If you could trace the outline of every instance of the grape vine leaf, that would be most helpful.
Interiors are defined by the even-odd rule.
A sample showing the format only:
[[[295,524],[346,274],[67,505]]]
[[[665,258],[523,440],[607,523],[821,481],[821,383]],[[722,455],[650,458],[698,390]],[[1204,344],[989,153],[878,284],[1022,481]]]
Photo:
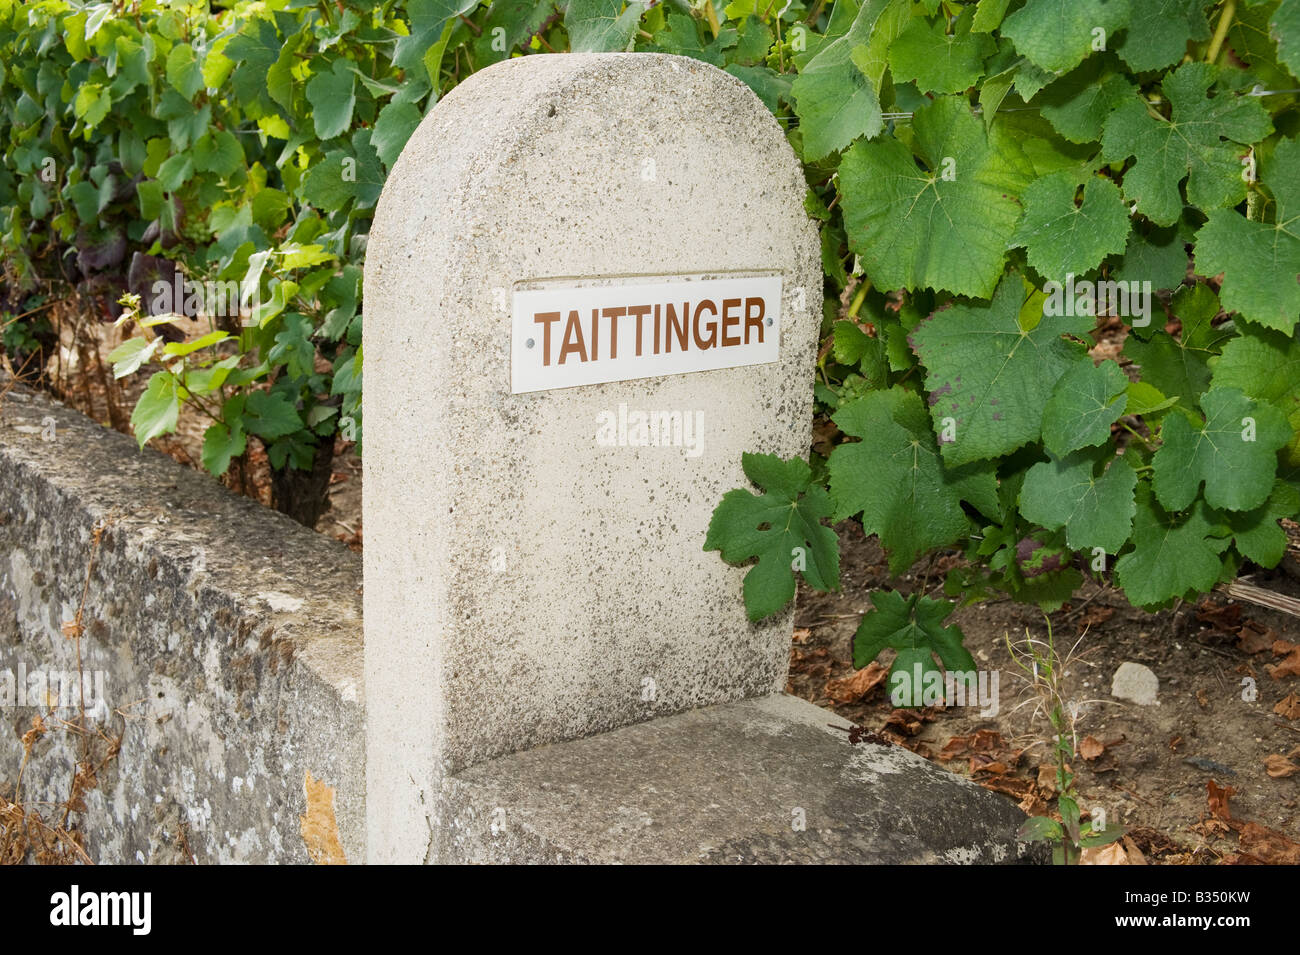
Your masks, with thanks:
[[[1112,360],[1107,360],[1096,366],[1091,361],[1074,364],[1065,372],[1055,386],[1043,412],[1042,431],[1045,446],[1056,458],[1062,458],[1081,448],[1100,444],[1110,438],[1111,426],[1125,412],[1129,380],[1117,363]]]
[[[1192,236],[1184,234],[1180,225],[1168,227],[1141,227],[1135,224],[1122,258],[1116,264],[1111,276],[1119,282],[1150,281],[1154,290],[1172,290],[1182,285],[1186,280],[1189,258],[1186,246]]]
[[[1136,496],[1137,504],[1132,537],[1133,549],[1119,558],[1115,566],[1116,578],[1131,603],[1144,608],[1155,608],[1176,598],[1210,591],[1219,580],[1223,569],[1222,552],[1230,545],[1218,517],[1202,499],[1186,515],[1172,515],[1159,506],[1146,482],[1140,482]]]
[[[719,550],[723,559],[735,566],[757,558],[757,562],[744,576],[743,595],[749,619],[756,621],[776,613],[793,598],[795,591],[795,567],[799,564],[805,580],[812,587],[824,591],[838,588],[839,576],[838,541],[834,531],[820,523],[831,514],[830,498],[824,487],[814,482],[810,466],[798,457],[783,461],[774,455],[744,453],[741,464],[748,480],[765,492],[761,496],[740,488],[727,492],[715,510],[706,535],[704,550]]]
[[[1280,519],[1294,519],[1300,515],[1300,491],[1283,480],[1277,480],[1267,502],[1253,511],[1235,513],[1228,516],[1237,550],[1246,558],[1266,568],[1274,567],[1281,561],[1287,550],[1288,538],[1286,532],[1278,523]]]
[[[1236,388],[1252,398],[1270,403],[1282,411],[1294,433],[1286,454],[1291,463],[1300,465],[1300,339],[1246,324],[1226,345],[1213,371],[1212,386]]]
[[[1086,143],[1100,140],[1105,121],[1116,107],[1136,92],[1136,88],[1119,70],[1110,57],[1091,57],[1074,70],[1049,85],[1035,101],[1043,115],[1062,136],[1075,143]]]
[[[870,596],[874,609],[863,616],[853,640],[853,659],[855,667],[864,668],[888,647],[899,651],[890,670],[891,696],[897,706],[908,707],[923,705],[923,685],[935,673],[941,681],[942,675],[932,657],[937,654],[946,670],[964,672],[976,670],[975,660],[963,645],[964,635],[958,626],[944,626],[944,622],[954,609],[953,603],[915,594],[908,598],[896,591],[877,591]],[[921,681],[914,680],[916,667],[920,667]]]
[[[999,512],[994,468],[986,465],[949,469],[944,466],[922,400],[917,394],[896,387],[887,391],[874,391],[843,406],[832,418],[843,432],[862,441],[839,444],[829,457],[829,483],[836,521],[860,514],[865,534],[876,534],[888,552],[891,571],[900,575],[928,549],[951,544],[971,528],[960,502],[965,499],[994,515]]]
[[[984,73],[984,60],[995,52],[996,44],[990,34],[970,32],[976,7],[966,6],[954,22],[950,34],[946,18],[940,17],[931,23],[924,18],[913,18],[889,47],[889,63],[895,82],[914,82],[921,92],[946,93],[959,93],[974,85]]]
[[[567,0],[564,11],[564,25],[569,36],[571,52],[617,52],[626,49],[636,32],[641,17],[648,5],[641,0],[625,3],[621,0]]]
[[[803,66],[791,89],[803,139],[802,152],[806,160],[813,161],[845,148],[858,137],[873,138],[884,126],[877,90],[868,77],[854,62],[854,49],[868,47],[874,27],[891,6],[893,0],[868,0],[859,9],[847,32],[825,45]]]
[[[1097,267],[1107,256],[1124,251],[1130,228],[1130,216],[1119,189],[1111,180],[1096,175],[1087,177],[1081,203],[1074,202],[1079,178],[1069,171],[1060,171],[1034,180],[1023,190],[1024,215],[1009,244],[1026,247],[1028,264],[1049,281],[1064,282],[1069,274],[1082,275]]]
[[[914,329],[909,341],[926,370],[925,378],[935,430],[939,435],[944,461],[951,466],[1002,456],[1040,437],[1043,411],[1060,377],[1076,363],[1087,360],[1085,346],[1062,336],[1085,337],[1094,323],[1090,316],[1043,316],[1031,330],[1023,329],[1018,319],[1025,296],[1022,279],[1014,273],[1002,281],[990,303],[959,303],[937,312]],[[954,440],[944,442],[945,431],[955,431]]]
[[[1097,40],[1107,38],[1128,25],[1130,18],[1130,0],[1028,0],[1021,8],[1004,19],[1001,32],[1013,41],[1017,50],[1042,69],[1052,73],[1062,73],[1081,63],[1093,50]],[[1103,31],[1100,38],[1095,34],[1097,30]],[[1135,0],[1140,3],[1151,0]]]
[[[1269,34],[1277,41],[1277,61],[1288,69],[1293,76],[1300,76],[1300,0],[1281,0],[1273,12],[1269,20]]]
[[[356,100],[355,93],[355,76],[346,59],[338,59],[329,72],[318,73],[307,83],[306,96],[312,107],[312,117],[317,136],[323,140],[338,136],[350,129]]]
[[[875,286],[886,290],[922,287],[947,290],[956,294],[989,297],[1001,276],[1007,243],[1019,218],[1020,207],[1014,197],[1034,173],[1022,153],[1013,152],[1014,142],[994,143],[966,104],[958,97],[941,97],[917,109],[912,122],[917,146],[930,171],[919,169],[910,148],[894,137],[858,142],[844,155],[838,174],[850,247],[858,253]]]
[[[1135,73],[1165,68],[1178,62],[1186,54],[1188,42],[1208,40],[1211,35],[1209,22],[1205,14],[1206,0],[1133,0],[1130,21],[1124,35],[1115,45],[1115,49]]]
[[[1220,294],[1225,308],[1239,313],[1245,320],[1290,334],[1300,316],[1300,237],[1291,231],[1300,212],[1300,140],[1281,140],[1272,154],[1261,161],[1261,179],[1269,188],[1277,205],[1272,222],[1251,221],[1233,210],[1214,210],[1196,236],[1195,271],[1204,275],[1224,274]]]
[[[1090,448],[1034,465],[1027,473],[1021,490],[1020,511],[1025,518],[1053,531],[1064,526],[1067,545],[1073,550],[1081,551],[1099,547],[1107,553],[1117,553],[1130,536],[1136,506],[1133,498],[1138,476],[1127,460],[1114,457],[1113,445],[1108,444],[1100,449]]]
[[[1277,472],[1277,453],[1289,440],[1292,432],[1281,412],[1269,404],[1254,401],[1235,388],[1212,388],[1200,401],[1206,416],[1200,428],[1193,425],[1186,414],[1172,414],[1165,420],[1160,433],[1162,444],[1153,457],[1153,486],[1160,504],[1170,511],[1184,510],[1193,502],[1203,481],[1206,501],[1214,508],[1235,511],[1250,511],[1266,502]]]
[[[1140,367],[1143,380],[1188,409],[1198,408],[1201,396],[1210,384],[1209,360],[1216,355],[1231,332],[1211,325],[1212,320],[1219,312],[1218,298],[1207,285],[1180,288],[1171,301],[1171,313],[1181,320],[1182,328],[1177,339],[1161,328],[1150,332],[1146,340],[1137,329],[1126,339],[1122,352]]]
[[[1186,179],[1188,202],[1204,210],[1230,206],[1244,199],[1246,188],[1240,160],[1245,144],[1256,143],[1272,130],[1271,120],[1257,98],[1222,91],[1213,97],[1207,96],[1218,75],[1217,68],[1205,63],[1187,63],[1165,77],[1161,86],[1172,107],[1170,119],[1154,117],[1143,97],[1135,95],[1122,102],[1106,121],[1102,137],[1102,156],[1109,162],[1135,157],[1135,164],[1124,173],[1123,190],[1126,199],[1136,202],[1137,210],[1158,225],[1173,225],[1184,209],[1179,185]]]

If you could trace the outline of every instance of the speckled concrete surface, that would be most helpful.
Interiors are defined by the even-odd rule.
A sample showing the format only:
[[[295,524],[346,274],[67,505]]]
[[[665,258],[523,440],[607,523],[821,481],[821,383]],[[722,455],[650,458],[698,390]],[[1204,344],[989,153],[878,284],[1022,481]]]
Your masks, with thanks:
[[[126,725],[120,755],[104,769],[80,819],[91,859],[104,862],[181,862],[179,827],[198,862],[307,862],[299,818],[305,807],[305,773],[334,787],[338,837],[350,861],[364,860],[364,754],[360,561],[346,548],[223,488],[216,482],[97,424],[42,395],[17,389],[0,403],[0,670],[76,670],[75,644],[60,633],[81,599],[96,521],[107,522],[85,600],[84,670],[103,670],[107,704],[128,716],[111,720],[114,731]],[[23,802],[64,800],[76,757],[69,734],[55,730],[38,743],[23,778]],[[37,709],[0,707],[0,780],[13,784],[22,760],[21,736]]]
[[[436,854],[466,862],[591,863],[654,863],[983,864],[1027,861],[1036,853],[1013,837],[1025,817],[1013,804],[897,746],[849,742],[844,720],[796,697],[777,695],[691,711],[582,740],[547,746],[480,764],[447,781],[450,809]]]
[[[371,690],[368,763],[371,860],[418,860],[409,834],[428,831],[439,779],[494,757],[695,707],[774,692],[785,683],[790,615],[750,626],[741,604],[742,571],[701,550],[709,517],[725,490],[747,485],[739,463],[743,451],[805,454],[809,441],[821,278],[817,235],[802,207],[806,189],[800,167],[773,117],[742,82],[697,60],[653,54],[527,56],[489,67],[453,90],[416,130],[388,180],[370,233],[365,281],[366,681]],[[749,271],[780,272],[785,282],[779,363],[518,395],[510,394],[510,292],[515,283],[567,277],[581,280]],[[675,448],[601,447],[595,440],[598,415],[624,404],[634,409],[704,413],[704,451],[694,458]]]

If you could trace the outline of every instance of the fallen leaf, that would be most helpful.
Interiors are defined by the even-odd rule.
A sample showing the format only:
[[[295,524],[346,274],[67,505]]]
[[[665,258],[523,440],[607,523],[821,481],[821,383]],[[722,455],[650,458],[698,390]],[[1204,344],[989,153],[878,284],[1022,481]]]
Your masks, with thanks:
[[[811,628],[795,628],[792,634],[792,642],[799,644],[806,644],[811,637]]]
[[[1294,842],[1283,834],[1253,822],[1245,822],[1234,825],[1238,832],[1240,848],[1265,864],[1274,865],[1300,865],[1300,843]]]
[[[314,779],[308,769],[305,777],[304,786],[306,798],[306,814],[300,816],[300,829],[310,860],[317,865],[347,865],[347,860],[340,841],[334,808],[335,789],[322,781]]]
[[[1215,818],[1225,822],[1231,822],[1231,815],[1228,803],[1229,798],[1237,793],[1233,786],[1219,787],[1211,778],[1207,783],[1208,804],[1211,815]]]
[[[1033,794],[1033,783],[1027,779],[1010,775],[986,777],[976,781],[984,788],[1023,800]]]
[[[849,704],[858,702],[883,683],[888,675],[889,669],[874,661],[866,667],[856,671],[848,677],[829,680],[825,686],[825,694],[831,701],[841,704]]]
[[[1088,735],[1080,742],[1079,751],[1081,756],[1086,760],[1094,760],[1101,756],[1105,751],[1105,746],[1093,736]]]
[[[1208,707],[1209,703],[1208,699],[1207,692],[1203,687],[1196,690],[1195,697],[1199,706],[1203,709]]]
[[[1056,793],[1056,769],[1054,765],[1042,765],[1038,767],[1037,778],[1037,785],[1039,789],[1044,795],[1050,796]]]
[[[1124,835],[1121,841],[1125,849],[1128,859],[1129,865],[1147,865],[1148,863],[1144,855],[1133,839],[1129,835]]]
[[[1207,599],[1197,606],[1196,615],[1197,621],[1208,625],[1215,630],[1226,633],[1236,633],[1241,627],[1241,606],[1234,603],[1217,604]]]
[[[938,758],[949,761],[968,754],[971,740],[971,736],[953,736],[949,740],[938,754]]]
[[[1290,644],[1285,644],[1285,641],[1277,641],[1273,647],[1275,654],[1280,643],[1291,648],[1280,664],[1265,664],[1265,668],[1271,677],[1276,680],[1291,676],[1300,676],[1300,645]]]
[[[1237,644],[1238,648],[1248,654],[1256,654],[1269,650],[1278,637],[1277,632],[1269,628],[1263,627],[1254,621],[1250,621],[1239,631]]]
[[[1265,758],[1264,762],[1267,774],[1273,778],[1285,778],[1300,773],[1300,767],[1286,757],[1279,754],[1271,754]]]
[[[1275,706],[1273,712],[1289,720],[1293,720],[1300,719],[1300,697],[1293,691]]]
[[[1124,847],[1118,841],[1103,846],[1086,848],[1082,849],[1079,860],[1079,865],[1131,865]]]
[[[972,741],[972,749],[977,752],[990,752],[1002,746],[1003,742],[1000,732],[980,728],[974,735]]]

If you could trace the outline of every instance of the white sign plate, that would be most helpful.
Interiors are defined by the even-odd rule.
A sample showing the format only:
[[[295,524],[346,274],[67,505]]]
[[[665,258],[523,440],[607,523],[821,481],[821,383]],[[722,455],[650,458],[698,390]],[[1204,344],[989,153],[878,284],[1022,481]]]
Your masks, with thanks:
[[[779,358],[782,277],[778,275],[730,278],[669,277],[618,284],[576,286],[555,284],[514,290],[512,329],[512,394],[776,362]]]

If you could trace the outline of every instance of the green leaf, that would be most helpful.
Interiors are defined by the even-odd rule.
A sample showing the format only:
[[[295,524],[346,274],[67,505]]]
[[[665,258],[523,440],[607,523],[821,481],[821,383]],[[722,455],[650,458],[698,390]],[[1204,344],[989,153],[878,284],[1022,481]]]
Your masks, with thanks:
[[[813,161],[843,149],[859,137],[873,138],[882,130],[883,122],[877,89],[868,73],[854,63],[855,49],[867,53],[873,28],[893,6],[891,0],[867,0],[858,11],[848,31],[819,50],[801,70],[791,89],[803,139],[803,155],[806,160]]]
[[[1216,535],[1219,529],[1217,520],[1204,501],[1198,501],[1190,512],[1183,516],[1169,514],[1155,501],[1146,482],[1139,483],[1132,541],[1135,549],[1120,557],[1115,567],[1118,582],[1134,606],[1151,608],[1191,594],[1209,592],[1219,580],[1223,567],[1221,555],[1228,545],[1228,539]]]
[[[190,45],[179,41],[169,51],[166,61],[166,76],[169,84],[187,100],[191,100],[204,85],[201,68]]]
[[[940,17],[932,23],[923,18],[913,18],[889,48],[889,63],[895,82],[913,81],[922,92],[959,93],[974,85],[984,74],[984,62],[996,49],[995,41],[986,33],[971,33],[971,27],[976,8],[968,5],[952,25],[952,33],[948,32],[946,18]]]
[[[1091,57],[1070,73],[1049,85],[1035,100],[1042,114],[1063,137],[1077,144],[1101,140],[1104,123],[1116,107],[1132,97],[1138,91],[1133,83],[1119,71],[1108,57]]]
[[[643,2],[625,3],[621,0],[568,0],[564,12],[564,25],[569,36],[571,52],[615,52],[625,50],[635,34],[647,4]]]
[[[907,597],[896,591],[876,590],[870,597],[874,609],[864,615],[853,639],[853,663],[858,669],[867,666],[888,646],[899,651],[890,670],[891,699],[895,706],[910,707],[924,705],[924,684],[942,676],[931,655],[937,655],[947,670],[967,672],[976,670],[975,660],[963,645],[964,635],[958,626],[944,626],[944,621],[955,609],[954,603],[918,595]],[[917,684],[914,674],[918,665],[922,676],[921,685]]]
[[[394,48],[392,66],[407,70],[425,63],[425,57],[439,42],[449,21],[456,17],[467,13],[478,5],[478,0],[407,0],[406,9],[410,34],[399,38]],[[439,77],[431,74],[428,81],[436,83]]]
[[[201,463],[206,470],[215,476],[220,477],[228,470],[232,459],[242,454],[246,450],[247,436],[240,427],[233,431],[224,424],[218,422],[208,427],[205,433],[201,456]]]
[[[1083,337],[1092,327],[1090,316],[1044,316],[1032,330],[1023,330],[1017,318],[1026,297],[1019,276],[1012,274],[1000,284],[991,303],[955,304],[922,322],[911,335],[912,347],[926,368],[925,385],[930,396],[931,412],[946,464],[955,465],[1004,455],[1040,437],[1044,409],[1060,377],[1076,363],[1087,360],[1085,346],[1062,336]]]
[[[1042,841],[1051,842],[1062,842],[1064,838],[1064,833],[1059,823],[1049,817],[1041,816],[1032,817],[1022,824],[1017,833],[1017,839],[1028,842]]]
[[[109,353],[108,359],[114,366],[114,378],[119,379],[136,372],[143,364],[149,360],[162,342],[162,339],[155,338],[150,340],[143,337],[127,339]]]
[[[829,457],[830,491],[837,521],[859,514],[865,534],[876,534],[889,553],[890,571],[899,575],[930,548],[949,545],[970,531],[970,523],[960,503],[964,499],[997,511],[996,482],[992,467],[945,468],[919,395],[898,388],[870,393],[841,407],[833,421],[848,435],[863,439],[859,442],[839,444]]]
[[[1196,237],[1195,255],[1196,271],[1204,275],[1224,274],[1220,294],[1225,308],[1239,313],[1245,320],[1290,334],[1300,316],[1300,238],[1292,232],[1295,216],[1300,214],[1300,140],[1281,140],[1271,156],[1265,156],[1261,164],[1261,178],[1268,185],[1276,203],[1273,222],[1252,221],[1231,210],[1214,210]]]
[[[1200,398],[1210,383],[1209,362],[1232,332],[1212,326],[1212,320],[1220,310],[1217,298],[1208,286],[1197,285],[1180,289],[1171,300],[1171,311],[1182,323],[1181,334],[1175,338],[1162,329],[1156,330],[1144,341],[1136,331],[1128,336],[1123,347],[1123,354],[1130,358],[1140,367],[1143,380],[1168,396],[1178,398],[1183,408],[1194,409],[1199,407]]]
[[[145,391],[138,400],[131,417],[131,424],[138,443],[141,448],[154,437],[175,432],[181,401],[178,382],[174,376],[166,372],[157,372],[151,378]]]
[[[1109,439],[1112,425],[1125,412],[1129,380],[1117,363],[1110,359],[1094,366],[1090,361],[1073,364],[1057,382],[1044,409],[1042,424],[1042,432],[1045,445],[1054,456],[1061,458],[1081,448],[1101,444]]]
[[[1021,490],[1020,511],[1026,519],[1053,530],[1065,527],[1067,545],[1073,550],[1082,551],[1100,548],[1107,553],[1117,553],[1130,537],[1135,509],[1134,494],[1138,476],[1126,459],[1114,457],[1113,446],[1108,444],[1104,448],[1078,451],[1066,457],[1036,464],[1027,473]]]
[[[1111,180],[1098,176],[1089,176],[1084,187],[1082,202],[1075,204],[1077,177],[1069,172],[1059,172],[1034,180],[1023,192],[1024,215],[1010,244],[1026,247],[1028,263],[1047,280],[1064,282],[1069,274],[1082,275],[1098,266],[1106,256],[1124,251],[1130,227],[1129,213],[1118,188]]]
[[[1093,51],[1097,36],[1094,31],[1100,30],[1105,41],[1128,24],[1130,17],[1130,0],[1028,0],[1021,8],[1005,18],[1002,24],[1002,33],[1013,41],[1017,50],[1042,69],[1054,73],[1061,73],[1074,67]]]
[[[183,357],[226,340],[231,337],[228,333],[218,330],[209,333],[192,342],[170,342],[164,345],[163,351],[167,355],[175,357]]]
[[[1170,290],[1178,288],[1186,279],[1189,257],[1186,246],[1188,241],[1178,226],[1167,227],[1133,228],[1125,252],[1113,272],[1112,277],[1121,282],[1150,281],[1154,290]]]
[[[1275,483],[1267,503],[1252,511],[1234,513],[1228,516],[1236,547],[1243,556],[1265,568],[1275,567],[1286,554],[1288,543],[1287,532],[1278,524],[1281,519],[1294,519],[1300,515],[1300,490],[1280,479]]]
[[[341,59],[334,62],[330,71],[316,74],[307,84],[306,95],[312,107],[312,118],[318,138],[325,140],[340,136],[351,127],[355,101],[355,76],[346,60]]]
[[[775,456],[745,453],[742,458],[743,470],[751,482],[766,492],[760,496],[743,489],[729,490],[715,510],[706,535],[704,550],[719,550],[724,561],[736,565],[757,558],[757,563],[745,574],[743,590],[748,617],[755,622],[780,611],[795,596],[795,567],[799,566],[808,585],[823,591],[838,588],[839,572],[838,542],[834,531],[822,525],[821,520],[830,516],[830,500],[825,489],[815,483],[809,465],[796,457],[785,462]]]
[[[213,130],[199,138],[193,148],[193,167],[200,172],[210,172],[222,177],[227,177],[232,175],[244,165],[244,154],[236,137],[227,130]]]
[[[194,161],[189,153],[180,153],[169,158],[161,166],[158,171],[158,180],[163,189],[169,192],[173,192],[181,188],[194,174]]]
[[[390,102],[380,112],[374,127],[371,142],[384,166],[390,169],[408,140],[418,126],[422,118],[421,110],[412,103],[400,102]]]
[[[1212,98],[1207,95],[1219,72],[1214,66],[1202,63],[1187,63],[1165,77],[1162,88],[1172,107],[1171,119],[1155,118],[1140,95],[1131,97],[1117,107],[1105,124],[1102,140],[1104,158],[1110,161],[1135,156],[1135,164],[1124,174],[1123,189],[1126,198],[1137,203],[1137,210],[1159,225],[1172,225],[1184,209],[1179,184],[1186,178],[1188,202],[1206,211],[1233,205],[1245,198],[1246,186],[1239,157],[1245,150],[1237,145],[1257,142],[1272,130],[1272,124],[1258,98],[1222,92]]]
[[[1134,0],[1128,29],[1114,48],[1135,73],[1165,68],[1179,62],[1187,52],[1189,42],[1208,40],[1212,34],[1205,14],[1206,0]]]
[[[1214,388],[1203,396],[1201,403],[1206,415],[1203,426],[1196,428],[1184,414],[1171,415],[1161,428],[1162,445],[1153,458],[1153,483],[1158,500],[1167,510],[1180,511],[1191,505],[1203,481],[1206,501],[1213,507],[1233,511],[1253,510],[1268,500],[1277,470],[1277,451],[1288,442],[1292,433],[1282,413],[1271,405],[1256,402],[1233,388]]]
[[[244,427],[251,433],[267,439],[273,439],[292,434],[304,427],[302,420],[292,403],[280,392],[254,391],[248,394],[244,410]]]
[[[849,246],[861,256],[869,278],[881,289],[929,287],[964,295],[989,297],[1001,276],[1006,248],[1021,210],[1014,196],[1032,172],[1005,145],[992,143],[982,124],[960,98],[945,96],[917,109],[913,122],[916,144],[928,170],[918,169],[911,150],[895,137],[855,144],[845,156],[838,170]]]
[[[1224,346],[1222,355],[1214,366],[1212,383],[1215,388],[1234,388],[1257,400],[1268,402],[1279,409],[1286,417],[1295,435],[1288,446],[1287,457],[1293,464],[1300,464],[1300,339],[1269,330],[1247,325]]]
[[[1288,69],[1293,76],[1300,76],[1300,0],[1281,0],[1269,20],[1269,33],[1277,42],[1277,61]]]

